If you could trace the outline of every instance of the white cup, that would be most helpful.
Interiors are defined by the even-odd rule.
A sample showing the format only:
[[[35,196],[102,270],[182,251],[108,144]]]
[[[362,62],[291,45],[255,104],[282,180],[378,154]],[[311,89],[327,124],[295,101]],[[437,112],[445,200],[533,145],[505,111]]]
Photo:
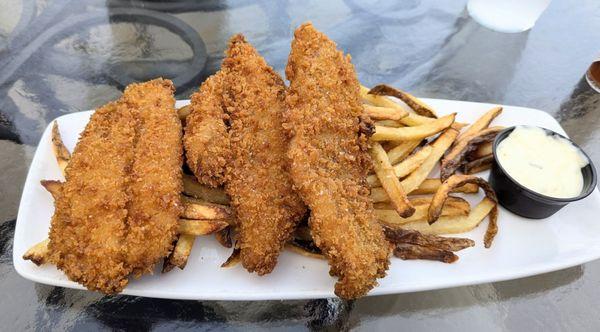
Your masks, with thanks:
[[[501,32],[510,33],[516,33],[525,31],[531,29],[544,11],[548,6],[551,0],[468,0],[467,9],[471,17],[480,24],[490,29]]]

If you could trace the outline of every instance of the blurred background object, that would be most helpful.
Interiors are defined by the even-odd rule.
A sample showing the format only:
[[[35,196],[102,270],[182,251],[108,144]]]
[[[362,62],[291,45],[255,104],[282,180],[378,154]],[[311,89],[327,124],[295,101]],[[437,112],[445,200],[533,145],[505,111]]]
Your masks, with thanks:
[[[526,31],[532,28],[538,19],[548,6],[551,0],[469,0],[467,7],[469,13],[473,19],[482,25],[488,28],[499,32],[512,33],[516,33]]]

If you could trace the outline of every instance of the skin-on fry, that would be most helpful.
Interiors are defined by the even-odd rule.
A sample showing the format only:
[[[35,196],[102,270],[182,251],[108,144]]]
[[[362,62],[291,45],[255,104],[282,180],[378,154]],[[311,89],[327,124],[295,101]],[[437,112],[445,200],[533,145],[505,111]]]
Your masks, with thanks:
[[[370,88],[360,85],[360,93],[361,97],[364,101],[369,103],[375,106],[395,108],[401,110],[410,112],[407,116],[399,120],[403,125],[410,126],[416,126],[424,124],[432,121],[436,119],[423,116],[417,114],[411,109],[407,106],[403,106],[385,97],[381,96],[377,96],[369,93]]]
[[[371,119],[376,120],[399,120],[404,117],[408,116],[408,112],[397,108],[392,108],[386,107],[376,106],[365,104],[363,106],[365,114],[367,114]]]
[[[481,172],[490,169],[492,165],[494,160],[493,155],[488,155],[481,158],[474,160],[463,165],[462,169],[464,174],[473,174]]]
[[[401,162],[393,166],[394,173],[397,178],[401,178],[406,176],[419,167],[422,162],[432,153],[432,149],[429,145],[424,147]],[[371,187],[381,186],[380,182],[376,175],[370,175],[367,177],[367,181]]]
[[[427,221],[407,223],[402,225],[402,228],[416,230],[425,234],[454,234],[467,232],[478,226],[479,224],[489,213],[492,218],[490,212],[496,208],[496,202],[493,201],[486,197],[472,209],[468,216],[441,216],[435,223],[430,225]]]
[[[63,183],[61,181],[55,180],[41,180],[40,182],[43,187],[51,194],[55,201],[58,197],[60,195]]]
[[[215,188],[211,188],[207,186],[201,184],[192,176],[187,174],[183,174],[183,179],[184,193],[189,196],[213,203],[218,204],[229,205],[229,198],[223,190]]]
[[[402,160],[413,152],[415,148],[416,148],[421,144],[421,140],[413,140],[411,141],[406,141],[399,144],[394,147],[387,152],[390,163],[394,164]]]
[[[442,182],[439,178],[431,178],[424,180],[418,188],[410,192],[409,195],[421,195],[434,194],[438,189]],[[453,192],[458,193],[466,193],[468,194],[473,193],[477,193],[478,189],[477,185],[473,184],[466,184],[461,187],[455,188]]]
[[[491,155],[493,152],[492,150],[493,142],[484,142],[486,143],[481,143],[476,149],[476,150],[468,154],[466,158],[468,161],[472,161],[478,159]]]
[[[53,124],[51,136],[52,144],[52,149],[56,159],[59,167],[64,177],[65,174],[65,170],[68,164],[71,157],[70,153],[64,144],[60,133],[57,121],[54,121]]]
[[[223,247],[230,248],[232,247],[231,228],[232,227],[228,227],[216,232],[215,233],[215,237],[216,239]]]
[[[198,236],[211,234],[219,231],[229,226],[228,222],[224,220],[215,219],[211,220],[203,219],[204,220],[184,219],[180,219],[179,224],[179,231],[181,234]]]
[[[230,207],[224,205],[205,203],[201,204],[192,198],[186,196],[182,196],[182,200],[184,208],[184,212],[181,216],[182,218],[193,219],[227,219],[231,217],[231,211]]]
[[[467,238],[445,237],[428,234],[423,234],[417,231],[401,229],[393,229],[388,227],[384,227],[384,233],[389,241],[396,244],[405,243],[451,251],[459,251],[474,246],[475,242],[472,240]]]
[[[384,84],[380,84],[372,88],[369,92],[369,94],[384,96],[390,96],[395,97],[401,100],[411,108],[418,114],[424,116],[432,118],[437,118],[435,111],[428,105],[419,99],[408,93]]]
[[[235,247],[232,252],[232,253],[228,258],[221,266],[221,268],[230,268],[236,266],[241,261],[240,256],[240,248]]]
[[[415,212],[412,216],[405,218],[400,217],[395,210],[387,209],[375,209],[374,212],[375,217],[383,224],[395,227],[406,223],[415,222],[426,221],[429,205],[420,205],[415,207]],[[442,211],[442,216],[466,216],[470,211],[464,208],[470,208],[467,202],[467,206],[461,206],[445,205]]]
[[[165,260],[163,266],[162,272],[165,273],[171,271],[175,266],[183,270],[187,262],[190,254],[195,240],[195,235],[181,234],[178,239],[176,244],[173,250],[169,256]]]
[[[449,177],[456,172],[456,170],[462,166],[465,156],[476,149],[478,145],[484,142],[491,142],[496,137],[498,133],[504,129],[503,127],[492,127],[483,130],[473,135],[465,137],[457,142],[446,155],[442,160],[440,168],[441,179],[444,181]]]
[[[49,253],[48,246],[49,240],[47,237],[46,239],[38,243],[27,250],[23,256],[23,259],[32,261],[35,264],[39,266],[48,262],[49,258]]]
[[[446,201],[445,206],[451,206],[459,208],[465,210],[468,215],[470,210],[470,206],[468,202],[464,199],[460,197],[451,196],[450,195]],[[432,200],[433,196],[420,196],[416,197],[409,197],[409,200],[412,205],[416,207],[419,206],[425,206],[428,208]],[[379,203],[374,203],[374,207],[377,209],[392,209],[391,203],[385,202],[377,202]]]
[[[184,121],[190,113],[191,113],[192,109],[191,105],[187,105],[178,109],[177,112],[178,116],[181,121]]]
[[[458,135],[458,130],[452,128],[448,128],[439,136],[432,145],[433,149],[432,153],[429,156],[417,169],[401,182],[404,189],[409,193],[418,188],[430,173],[445,152],[452,144]]]
[[[395,140],[409,141],[410,140],[419,140],[434,135],[451,126],[455,120],[456,112],[422,125],[413,127],[405,127],[395,128],[376,126],[375,131],[371,139],[374,141]]]
[[[452,251],[444,250],[417,245],[413,244],[403,243],[397,245],[394,249],[394,255],[399,258],[405,260],[421,259],[424,260],[433,260],[442,262],[447,263],[452,263],[459,259]]]
[[[488,182],[481,178],[470,175],[453,175],[441,185],[437,192],[434,195],[429,208],[428,217],[429,224],[433,224],[440,216],[444,203],[452,189],[456,188],[468,183],[477,184],[480,188],[484,190],[486,197],[495,202],[497,202],[496,194]]]
[[[412,215],[415,211],[414,207],[412,207],[395,173],[395,171],[388,159],[385,151],[379,143],[374,142],[370,150],[370,152],[375,172],[383,188],[386,192],[395,209],[399,215],[406,218]]]
[[[502,111],[502,107],[494,107],[488,111],[477,120],[463,133],[459,137],[457,141],[461,140],[464,138],[474,135],[478,133],[482,130],[488,127],[492,120],[496,118]]]

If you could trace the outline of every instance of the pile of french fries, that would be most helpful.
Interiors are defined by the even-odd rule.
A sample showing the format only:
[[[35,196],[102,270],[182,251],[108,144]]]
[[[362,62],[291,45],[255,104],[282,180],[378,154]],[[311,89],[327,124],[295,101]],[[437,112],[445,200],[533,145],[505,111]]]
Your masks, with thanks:
[[[488,126],[502,110],[499,106],[487,112],[470,126],[455,121],[455,113],[438,118],[431,107],[412,95],[386,85],[379,85],[372,89],[360,86],[365,112],[374,122],[375,131],[371,138],[370,152],[373,162],[373,172],[367,179],[375,209],[375,218],[383,225],[386,237],[393,244],[395,256],[404,259],[428,259],[451,263],[458,259],[454,252],[474,245],[474,240],[439,236],[467,232],[477,227],[486,216],[491,216],[484,241],[485,247],[489,247],[497,231],[497,201],[494,192],[483,179],[470,175],[490,168],[492,162],[491,141],[502,128]],[[162,272],[167,272],[176,267],[185,268],[196,237],[214,234],[221,246],[233,249],[232,254],[221,267],[235,266],[239,261],[239,247],[235,238],[235,223],[226,193],[221,189],[210,188],[199,183],[192,175],[184,174],[182,199],[184,212],[180,219],[179,236],[171,253],[164,261]],[[297,230],[287,246],[291,251],[310,257],[324,259],[313,241],[305,221]],[[63,143],[56,121],[52,130],[52,148],[63,175],[71,155]],[[48,238],[30,248],[23,257],[39,265],[48,262]],[[473,207],[464,199],[455,194],[476,194],[480,186],[487,196]],[[43,180],[42,184],[55,198],[61,186],[61,181]],[[189,105],[178,109],[179,117],[183,123],[190,112]],[[440,178],[428,177],[440,163]],[[397,103],[385,96],[399,98]],[[465,175],[454,174],[460,169]],[[461,135],[460,131],[463,127],[468,127]]]

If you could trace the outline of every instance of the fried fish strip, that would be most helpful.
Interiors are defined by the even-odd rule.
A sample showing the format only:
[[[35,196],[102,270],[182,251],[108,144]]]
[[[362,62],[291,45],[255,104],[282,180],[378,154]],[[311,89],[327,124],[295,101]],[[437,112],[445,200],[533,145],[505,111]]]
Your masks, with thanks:
[[[390,247],[385,239],[381,228],[374,219],[373,208],[366,179],[371,163],[367,150],[367,137],[361,133],[360,116],[363,112],[358,81],[349,57],[336,49],[336,44],[314,28],[309,22],[296,29],[286,73],[291,83],[286,101],[289,108],[286,114],[285,127],[292,137],[288,153],[291,174],[295,185],[312,212],[309,223],[316,245],[323,251],[331,267],[330,274],[340,277],[334,291],[338,296],[348,299],[363,296],[376,285],[376,279],[384,276],[389,264]]]
[[[225,167],[230,157],[229,142],[226,123],[228,118],[223,109],[222,91],[223,79],[226,75],[223,71],[219,71],[204,82],[198,91],[191,96],[191,112],[186,119],[185,134],[183,139],[187,164],[200,183],[212,187],[224,185]]]
[[[134,161],[131,170],[131,176],[129,213],[127,221],[126,254],[126,263],[132,268],[135,275],[152,272],[154,265],[171,251],[173,242],[178,231],[178,222],[183,209],[180,196],[183,188],[182,179],[182,146],[181,139],[182,133],[181,122],[174,107],[175,101],[173,94],[174,88],[170,80],[157,79],[144,83],[128,85],[122,98],[138,119]]]
[[[55,257],[57,267],[61,270],[72,280],[80,283],[89,289],[110,293],[120,292],[128,282],[127,277],[131,269],[124,263],[127,209],[129,194],[127,189],[129,182],[129,170],[134,157],[134,143],[136,118],[127,105],[121,102],[110,103],[99,109],[93,114],[80,139],[65,170],[65,182],[55,202],[55,212],[51,222],[49,249],[51,256]]]
[[[242,265],[249,271],[263,275],[271,272],[275,266],[280,252],[291,236],[306,210],[304,203],[292,188],[292,181],[286,169],[287,165],[286,153],[288,144],[288,139],[282,125],[282,113],[285,108],[285,86],[282,79],[241,35],[236,35],[231,39],[223,67],[228,72],[224,86],[224,100],[230,120],[231,163],[227,166],[225,186],[235,212],[238,225]]]

